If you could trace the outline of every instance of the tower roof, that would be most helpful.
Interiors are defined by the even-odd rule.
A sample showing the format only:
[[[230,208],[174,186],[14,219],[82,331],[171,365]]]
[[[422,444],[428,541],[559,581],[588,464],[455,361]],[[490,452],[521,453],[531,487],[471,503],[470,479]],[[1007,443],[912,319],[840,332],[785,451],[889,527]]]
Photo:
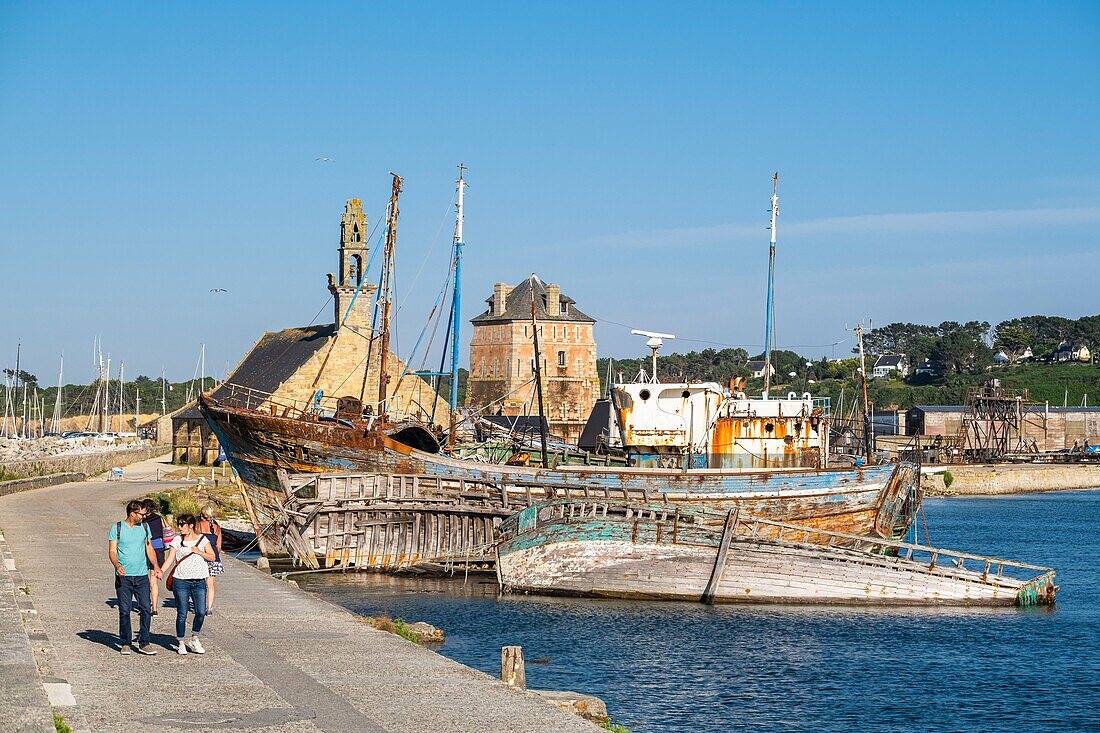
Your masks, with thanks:
[[[491,307],[470,321],[475,324],[502,321],[531,320],[531,304],[534,300],[536,316],[538,320],[595,323],[595,319],[584,314],[574,307],[575,301],[564,294],[560,294],[560,301],[563,307],[559,308],[559,315],[550,315],[546,303],[547,286],[535,273],[529,276],[507,292],[505,311],[496,315],[492,306],[494,295],[485,300]]]

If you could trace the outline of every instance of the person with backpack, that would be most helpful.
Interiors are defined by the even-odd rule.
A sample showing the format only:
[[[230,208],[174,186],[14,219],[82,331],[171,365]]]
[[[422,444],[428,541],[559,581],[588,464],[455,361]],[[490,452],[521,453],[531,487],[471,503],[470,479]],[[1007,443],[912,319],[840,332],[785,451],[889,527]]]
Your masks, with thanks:
[[[177,653],[184,656],[190,652],[204,655],[205,651],[200,641],[199,635],[207,613],[206,602],[206,584],[209,574],[208,563],[215,559],[213,547],[205,535],[195,531],[196,521],[194,515],[184,514],[177,517],[179,532],[168,547],[166,562],[175,562],[167,579],[167,587],[174,592],[177,612],[176,619],[176,635],[178,643]],[[193,603],[195,613],[190,641],[186,636],[186,625],[189,606]]]
[[[157,567],[160,568],[164,567],[165,552],[165,526],[162,518],[158,513],[159,506],[156,500],[147,497],[141,501],[146,512],[142,523],[148,526],[150,533],[152,546],[158,562]],[[154,567],[152,563],[148,563],[149,570],[150,584],[151,616],[159,615],[159,581],[154,575]]]
[[[205,535],[210,542],[215,554],[215,559],[208,564],[209,574],[207,581],[207,614],[213,614],[215,593],[215,577],[224,573],[224,567],[221,561],[222,539],[222,530],[215,518],[216,507],[211,503],[207,503],[201,510],[201,515],[196,527],[196,531]]]
[[[162,574],[160,564],[152,545],[150,530],[142,521],[146,511],[141,501],[131,499],[126,506],[126,518],[112,525],[108,535],[108,557],[115,569],[115,585],[119,615],[119,632],[120,654],[130,655],[133,642],[131,614],[135,597],[139,614],[139,632],[135,649],[139,654],[153,655],[157,653],[150,643],[151,610],[150,605],[150,583],[149,566],[155,579],[159,579]]]

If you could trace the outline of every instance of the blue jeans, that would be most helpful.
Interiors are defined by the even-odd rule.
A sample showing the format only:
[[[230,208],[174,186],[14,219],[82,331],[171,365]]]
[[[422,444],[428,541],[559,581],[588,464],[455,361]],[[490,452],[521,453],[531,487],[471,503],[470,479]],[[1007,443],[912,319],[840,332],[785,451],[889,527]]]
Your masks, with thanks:
[[[150,584],[148,574],[137,576],[116,576],[116,583],[119,618],[119,637],[121,645],[130,645],[133,641],[132,637],[131,614],[135,597],[139,614],[139,627],[138,644],[143,645],[149,643],[150,639],[151,610],[150,603]]]
[[[198,635],[201,630],[206,614],[206,604],[207,590],[205,578],[195,579],[186,579],[174,578],[173,583],[173,590],[175,598],[177,611],[176,622],[176,636],[178,640],[184,640],[186,636],[186,623],[189,605],[193,601],[195,615],[192,627],[192,636]]]

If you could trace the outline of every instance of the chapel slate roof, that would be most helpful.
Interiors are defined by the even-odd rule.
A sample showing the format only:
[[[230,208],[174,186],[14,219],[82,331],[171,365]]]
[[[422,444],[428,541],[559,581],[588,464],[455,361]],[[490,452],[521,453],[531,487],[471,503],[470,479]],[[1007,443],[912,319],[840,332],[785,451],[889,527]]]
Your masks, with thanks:
[[[491,305],[484,313],[472,319],[470,323],[480,323],[521,320],[531,320],[531,303],[534,299],[536,318],[540,320],[595,323],[596,321],[574,307],[575,301],[566,295],[561,294],[562,312],[557,316],[549,316],[546,305],[546,286],[537,275],[533,274],[528,278],[522,281],[508,293],[505,300],[506,308],[502,314],[494,314],[492,307],[493,295],[485,300]],[[566,304],[569,312],[564,312]]]
[[[264,334],[235,369],[213,393],[214,400],[228,396],[230,384],[251,388],[262,392],[273,393],[315,355],[322,348],[327,345],[336,332],[335,324],[291,328]]]

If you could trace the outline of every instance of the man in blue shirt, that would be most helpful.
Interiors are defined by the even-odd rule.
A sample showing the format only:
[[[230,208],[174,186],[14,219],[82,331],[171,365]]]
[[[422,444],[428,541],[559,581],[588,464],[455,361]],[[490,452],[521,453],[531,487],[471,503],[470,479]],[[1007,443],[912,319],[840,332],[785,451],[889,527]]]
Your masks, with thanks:
[[[126,506],[126,520],[112,524],[108,537],[108,556],[116,571],[115,584],[118,602],[120,650],[123,655],[131,654],[132,631],[130,614],[136,597],[140,618],[137,653],[151,655],[158,653],[149,643],[151,619],[149,569],[158,580],[162,575],[152,544],[148,526],[142,523],[145,512],[142,502],[132,499]]]

